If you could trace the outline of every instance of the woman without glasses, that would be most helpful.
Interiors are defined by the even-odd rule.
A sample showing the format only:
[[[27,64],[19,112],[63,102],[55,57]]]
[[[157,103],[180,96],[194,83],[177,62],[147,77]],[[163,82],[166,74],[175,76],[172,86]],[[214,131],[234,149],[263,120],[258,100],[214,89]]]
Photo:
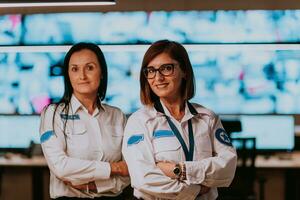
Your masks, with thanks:
[[[50,182],[50,197],[56,199],[107,199],[118,200],[123,199],[122,191],[129,183],[128,172],[126,163],[121,160],[121,148],[125,123],[125,117],[120,109],[101,103],[105,97],[107,85],[107,65],[103,54],[101,50],[97,45],[90,43],[78,43],[73,46],[66,55],[63,70],[65,90],[62,98],[57,104],[52,104],[45,108],[41,116],[40,136],[42,148],[51,173]]]

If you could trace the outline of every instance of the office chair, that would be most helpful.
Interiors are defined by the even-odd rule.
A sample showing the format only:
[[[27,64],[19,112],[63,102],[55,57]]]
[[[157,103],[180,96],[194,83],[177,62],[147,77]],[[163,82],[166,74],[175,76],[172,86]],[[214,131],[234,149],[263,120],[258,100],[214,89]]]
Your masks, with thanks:
[[[229,137],[232,132],[240,132],[242,131],[242,127],[241,122],[239,119],[221,119],[221,122],[224,128],[229,135]]]
[[[231,185],[227,188],[218,188],[219,195],[218,200],[256,200],[256,194],[254,190],[256,170],[255,164],[256,154],[256,138],[232,138],[232,144],[236,147],[237,151],[238,159],[238,166],[236,170],[235,176]],[[264,199],[259,199],[262,200]]]

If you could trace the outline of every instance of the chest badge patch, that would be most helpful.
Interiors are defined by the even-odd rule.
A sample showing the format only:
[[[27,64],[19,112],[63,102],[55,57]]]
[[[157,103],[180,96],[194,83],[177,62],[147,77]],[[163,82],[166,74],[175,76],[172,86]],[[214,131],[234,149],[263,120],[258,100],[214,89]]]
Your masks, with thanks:
[[[73,115],[61,114],[60,115],[63,120],[79,120],[80,118],[78,114]]]
[[[136,135],[132,135],[132,136],[128,138],[127,145],[130,146],[136,144],[137,144],[142,141],[144,140],[144,135],[143,134],[140,134]]]
[[[55,133],[51,130],[52,131],[48,131],[44,133],[40,136],[40,143],[43,143],[49,140],[54,134]]]
[[[216,130],[215,135],[216,138],[219,142],[228,146],[232,146],[232,144],[230,139],[225,130],[221,128],[220,128]]]
[[[168,130],[158,130],[153,132],[153,136],[154,138],[169,137],[173,137],[176,135],[172,132],[174,131]]]

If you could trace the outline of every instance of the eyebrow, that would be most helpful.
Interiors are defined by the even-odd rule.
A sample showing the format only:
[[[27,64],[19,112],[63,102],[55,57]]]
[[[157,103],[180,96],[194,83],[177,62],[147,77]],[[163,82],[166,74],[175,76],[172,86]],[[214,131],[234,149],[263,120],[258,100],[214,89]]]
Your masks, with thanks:
[[[92,64],[96,65],[96,63],[94,62],[89,62],[84,64],[85,65]],[[71,63],[68,65],[73,66],[78,66],[78,64],[73,64]]]
[[[170,65],[168,64],[174,65],[176,63],[170,63],[172,62],[168,63],[165,63],[158,66],[160,67],[164,65]],[[147,65],[147,69],[149,67],[150,68],[151,67],[155,67],[153,65],[149,65],[148,67]]]
[[[94,62],[89,62],[85,64],[92,64],[96,65],[96,63]]]

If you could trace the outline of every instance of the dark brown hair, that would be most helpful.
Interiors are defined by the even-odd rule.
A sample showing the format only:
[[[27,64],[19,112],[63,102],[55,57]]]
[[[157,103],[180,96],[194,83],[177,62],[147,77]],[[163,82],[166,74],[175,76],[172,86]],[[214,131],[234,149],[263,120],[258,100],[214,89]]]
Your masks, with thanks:
[[[66,54],[64,60],[63,72],[64,82],[64,92],[63,96],[58,103],[53,103],[55,106],[55,108],[52,120],[54,133],[55,131],[54,127],[55,119],[55,115],[57,111],[57,109],[59,105],[63,105],[64,106],[62,111],[66,114],[70,113],[69,112],[71,99],[73,92],[73,88],[71,84],[68,69],[69,71],[69,62],[72,55],[76,52],[87,49],[95,53],[101,69],[101,73],[99,79],[101,79],[98,89],[97,94],[96,104],[99,109],[102,102],[100,101],[105,99],[107,87],[107,79],[108,75],[107,70],[107,64],[103,53],[101,49],[96,44],[92,43],[81,42],[72,46]],[[65,131],[68,118],[64,121],[64,126],[63,133],[64,131],[66,145],[67,145]]]
[[[99,63],[101,69],[101,73],[99,79],[101,79],[100,84],[98,88],[97,95],[100,100],[104,100],[105,96],[106,96],[107,84],[107,66],[106,61],[104,55],[102,51],[96,44],[92,43],[89,43],[81,42],[72,46],[65,56],[64,63],[63,71],[64,81],[65,90],[62,98],[59,103],[63,103],[67,105],[69,104],[72,96],[73,90],[71,84],[68,69],[69,71],[69,62],[72,55],[76,52],[78,52],[85,49],[92,51],[96,56]],[[101,103],[97,101],[97,105]]]
[[[160,98],[152,91],[148,82],[146,78],[143,73],[144,68],[146,68],[151,61],[157,56],[162,53],[167,53],[170,57],[178,62],[181,69],[185,74],[185,78],[182,80],[181,91],[182,96],[184,100],[189,100],[195,95],[194,75],[191,63],[189,59],[188,54],[185,48],[179,43],[174,41],[164,40],[159,40],[151,45],[144,55],[140,72],[140,96],[142,104],[147,105],[154,105],[152,104]]]

